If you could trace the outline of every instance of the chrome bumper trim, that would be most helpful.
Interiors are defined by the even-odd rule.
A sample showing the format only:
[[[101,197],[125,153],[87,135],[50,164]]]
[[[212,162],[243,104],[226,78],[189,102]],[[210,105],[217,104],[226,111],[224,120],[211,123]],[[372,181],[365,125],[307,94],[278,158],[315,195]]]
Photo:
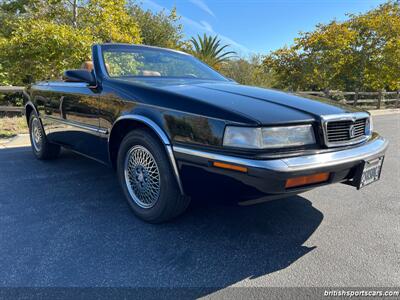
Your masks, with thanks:
[[[265,160],[255,160],[231,156],[222,155],[209,152],[201,151],[178,146],[173,147],[174,152],[180,153],[188,155],[201,157],[206,159],[224,162],[241,165],[249,167],[260,168],[283,173],[289,172],[310,170],[325,167],[337,166],[348,163],[356,162],[360,162],[364,160],[369,160],[383,155],[387,148],[388,143],[384,138],[377,136],[372,140],[362,145],[350,149],[340,150],[333,152],[304,156],[293,157],[281,159]]]

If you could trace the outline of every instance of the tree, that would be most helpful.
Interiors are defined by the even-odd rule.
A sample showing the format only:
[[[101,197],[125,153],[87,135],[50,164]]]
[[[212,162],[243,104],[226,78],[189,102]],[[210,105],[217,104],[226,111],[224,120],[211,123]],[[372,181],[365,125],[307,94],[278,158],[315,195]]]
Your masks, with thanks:
[[[0,22],[3,25],[0,29],[4,36],[10,36],[13,30],[19,25],[19,21],[24,20],[27,22],[38,20],[46,20],[58,24],[72,25],[72,21],[70,13],[70,0],[10,0],[4,1],[0,4],[0,14],[3,16]]]
[[[380,89],[400,89],[400,78],[399,74],[400,64],[400,2],[389,2],[381,6],[376,9],[361,15],[352,15],[348,25],[355,31],[359,33],[354,45],[355,62],[362,67],[358,71],[357,85],[362,89],[366,87],[377,90]]]
[[[284,47],[273,52],[269,55],[264,58],[263,64],[265,69],[269,70],[273,75],[275,79],[273,87],[281,89],[286,89],[293,90],[304,89],[304,85],[305,87],[311,84],[307,81],[310,77],[308,73],[304,71],[307,68],[305,60],[302,58],[303,54],[297,52],[294,47],[288,48],[289,47]]]
[[[163,11],[154,14],[151,10],[144,10],[138,5],[134,4],[129,10],[129,12],[132,16],[134,20],[136,20],[141,30],[142,44],[149,45],[177,49],[181,49],[184,45],[183,38],[183,26],[179,23],[179,19],[175,8],[168,14]]]
[[[59,25],[43,20],[38,20],[34,22],[20,22],[10,38],[0,38],[0,60],[2,63],[3,70],[7,70],[7,78],[12,84],[17,85],[25,84],[33,81],[54,78],[59,78],[63,71],[70,68],[78,68],[83,61],[90,58],[90,47],[94,41],[90,36],[89,31],[73,29],[70,25]]]
[[[306,90],[310,89],[317,90],[337,89],[342,90],[375,90],[382,89],[395,90],[400,88],[400,78],[398,74],[400,58],[400,8],[398,3],[390,1],[364,14],[350,15],[348,20],[344,22],[333,21],[328,24],[319,24],[314,31],[300,34],[300,38],[296,38],[293,46],[279,49],[269,54],[264,61],[264,65],[277,76],[276,87],[296,90],[301,89]]]
[[[2,65],[0,63],[0,85],[8,85],[8,73],[6,72],[5,71]]]
[[[19,16],[26,13],[26,6],[29,2],[29,0],[14,0],[12,1],[4,1],[0,2],[0,36],[6,37],[10,35],[13,29],[12,22]]]
[[[96,40],[103,42],[141,43],[140,29],[137,23],[128,12],[126,7],[127,3],[126,0],[115,0],[111,1],[107,0],[90,0],[86,8],[82,12],[82,18],[84,23]]]
[[[204,33],[203,37],[197,36],[197,39],[193,37],[190,40],[190,41],[194,48],[191,52],[195,56],[207,64],[217,69],[221,68],[221,64],[227,61],[235,55],[237,52],[231,51],[224,52],[229,45],[221,45],[221,41],[217,36],[211,37],[213,36],[208,36]]]
[[[253,55],[248,59],[233,59],[226,62],[221,66],[220,72],[227,77],[232,79],[241,84],[258,86],[263,87],[271,87],[273,84],[273,75],[266,70],[262,64],[262,57],[259,55]]]
[[[149,11],[142,10],[134,1],[124,0],[0,0],[0,84],[20,84],[30,81],[42,80],[51,77],[59,77],[64,69],[78,67],[83,60],[90,59],[90,45],[94,43],[114,42],[133,43],[144,43],[151,45],[173,48],[181,48],[186,44],[183,40],[182,26],[175,10],[168,14],[162,12],[155,14]]]

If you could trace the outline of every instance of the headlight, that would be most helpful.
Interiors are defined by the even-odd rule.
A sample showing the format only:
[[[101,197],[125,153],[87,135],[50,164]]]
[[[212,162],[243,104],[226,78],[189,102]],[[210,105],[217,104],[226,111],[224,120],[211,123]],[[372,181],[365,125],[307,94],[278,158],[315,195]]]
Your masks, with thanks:
[[[266,128],[262,128],[263,148],[274,148],[285,147],[300,146],[312,144],[315,144],[315,139],[312,127],[311,125],[303,125],[299,126],[279,127]]]
[[[227,126],[224,134],[223,145],[226,146],[245,148],[262,148],[261,133],[261,128],[236,127]]]
[[[278,148],[300,146],[312,144],[315,144],[315,139],[313,129],[311,125],[301,125],[297,126],[275,127],[254,128],[226,126],[223,142],[223,145],[232,147],[261,149],[266,148]]]

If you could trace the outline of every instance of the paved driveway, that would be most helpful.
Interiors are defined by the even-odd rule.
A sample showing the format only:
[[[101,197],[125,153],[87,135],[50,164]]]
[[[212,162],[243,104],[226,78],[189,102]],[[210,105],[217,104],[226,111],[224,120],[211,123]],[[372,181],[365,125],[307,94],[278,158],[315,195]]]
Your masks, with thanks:
[[[29,148],[0,149],[0,286],[100,286],[159,287],[210,287],[213,292],[232,285],[239,286],[400,286],[400,164],[400,114],[375,117],[375,128],[391,141],[391,146],[387,154],[381,181],[360,191],[341,184],[318,189],[299,196],[250,207],[234,207],[215,202],[211,199],[196,199],[186,214],[172,223],[157,225],[143,223],[134,217],[124,200],[113,171],[95,162],[70,153],[64,153],[60,159],[52,162],[41,162],[34,159]]]

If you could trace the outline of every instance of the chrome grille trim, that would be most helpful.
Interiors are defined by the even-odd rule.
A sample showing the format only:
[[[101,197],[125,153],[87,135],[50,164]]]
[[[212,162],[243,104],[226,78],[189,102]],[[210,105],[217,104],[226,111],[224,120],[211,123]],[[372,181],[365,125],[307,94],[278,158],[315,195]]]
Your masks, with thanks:
[[[348,113],[336,115],[325,115],[321,116],[321,121],[322,125],[323,135],[324,142],[327,147],[333,147],[346,146],[355,144],[360,143],[369,139],[372,133],[366,134],[366,126],[370,117],[369,113],[365,112],[358,112],[356,113]],[[351,127],[355,127],[353,131],[354,135],[352,138],[350,135],[350,131]]]

